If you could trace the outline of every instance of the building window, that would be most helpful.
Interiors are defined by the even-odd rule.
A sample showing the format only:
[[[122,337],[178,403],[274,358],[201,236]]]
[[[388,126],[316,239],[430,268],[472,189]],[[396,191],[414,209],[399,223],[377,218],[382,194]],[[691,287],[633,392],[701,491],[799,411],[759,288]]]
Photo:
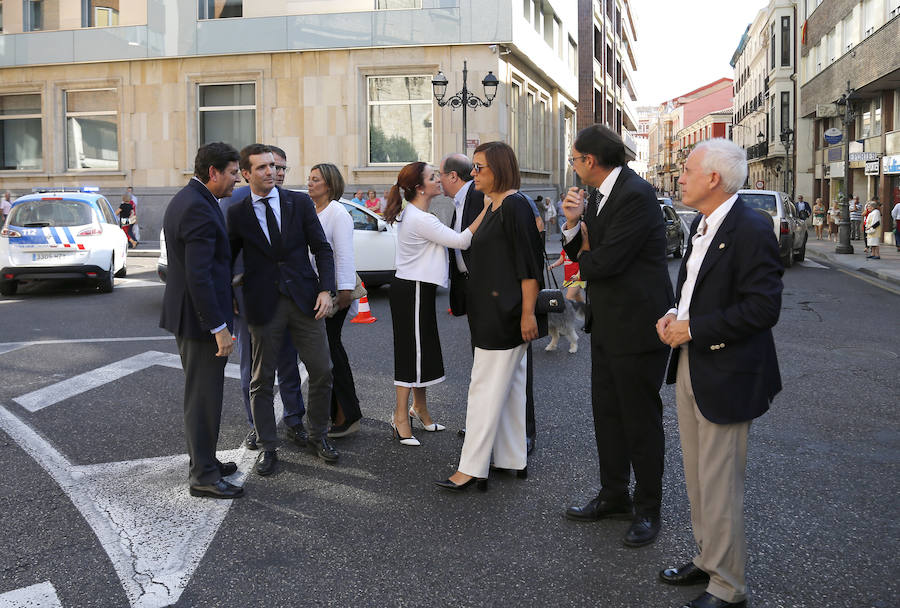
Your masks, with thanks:
[[[0,170],[40,170],[42,166],[42,143],[41,94],[0,95]]]
[[[23,0],[23,31],[32,31],[57,30],[59,26],[59,5],[58,0]]]
[[[531,22],[532,4],[531,0],[523,0],[523,11],[524,17],[527,21]]]
[[[539,35],[542,34],[542,26],[543,24],[541,6],[541,0],[533,0],[533,17],[532,22],[535,30]]]
[[[770,69],[774,69],[776,66],[776,27],[774,21],[770,26]]]
[[[226,142],[238,149],[255,142],[256,110],[255,83],[235,83],[233,84],[206,84],[198,86],[199,134],[199,145],[215,142]]]
[[[568,47],[569,45],[568,62],[569,68],[572,75],[577,76],[577,65],[578,61],[577,54],[577,44],[570,36]]]
[[[200,20],[210,19],[242,17],[242,0],[199,0],[198,9],[198,16]]]
[[[422,8],[422,0],[376,0],[375,10],[392,9],[418,9]]]
[[[781,132],[782,132],[789,128],[791,123],[790,118],[790,92],[781,92],[780,98],[781,126]]]
[[[92,169],[117,169],[119,165],[117,111],[117,89],[92,89],[92,90],[65,91],[65,112],[67,127],[67,168],[71,170]]]
[[[792,49],[791,40],[791,19],[787,16],[781,17],[781,66],[791,66],[791,53]]]
[[[882,135],[882,99],[880,95],[873,100],[873,135]]]
[[[433,127],[433,109],[431,76],[370,76],[367,80],[368,96],[368,162],[372,164],[394,164],[418,161],[430,161],[432,157]]]
[[[862,113],[860,117],[861,122],[861,126],[859,130],[859,138],[865,138],[872,136],[872,113],[870,108],[866,108]]]
[[[119,24],[119,0],[82,0],[82,27],[104,27],[115,26]]]
[[[521,86],[518,82],[512,81],[510,85],[510,98],[509,102],[510,116],[510,146],[519,157],[519,141],[518,132],[520,120],[519,113],[519,102],[521,94]]]
[[[524,124],[525,155],[518,157],[526,159],[522,166],[529,168],[536,168],[534,163],[536,142],[535,141],[535,93],[529,90],[526,95],[524,111],[525,119]]]

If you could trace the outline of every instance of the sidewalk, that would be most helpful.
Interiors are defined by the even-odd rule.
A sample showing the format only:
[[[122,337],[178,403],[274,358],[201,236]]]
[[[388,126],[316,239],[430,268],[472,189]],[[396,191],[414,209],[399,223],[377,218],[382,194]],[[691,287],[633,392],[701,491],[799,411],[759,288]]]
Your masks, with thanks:
[[[160,254],[160,241],[141,241],[135,249],[129,249],[127,255],[131,257],[148,257],[157,258]]]
[[[814,231],[810,229],[807,244],[807,253],[808,257],[850,270],[857,271],[896,285],[900,285],[900,254],[897,250],[895,245],[882,243],[880,247],[880,260],[866,259],[865,248],[863,241],[850,241],[853,248],[853,254],[839,254],[835,252],[836,243],[828,240],[816,240]]]

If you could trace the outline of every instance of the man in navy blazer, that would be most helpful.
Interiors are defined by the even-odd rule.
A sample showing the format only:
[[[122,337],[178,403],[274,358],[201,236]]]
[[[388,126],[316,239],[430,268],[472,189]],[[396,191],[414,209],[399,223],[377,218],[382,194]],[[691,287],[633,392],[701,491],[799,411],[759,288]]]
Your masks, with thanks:
[[[748,432],[752,420],[765,412],[782,386],[771,328],[777,323],[780,314],[783,270],[771,218],[745,205],[736,193],[747,178],[746,151],[728,140],[714,139],[700,143],[689,156],[679,180],[683,191],[683,203],[700,211],[692,225],[690,242],[679,273],[676,306],[656,322],[659,339],[674,349],[669,366],[667,383],[675,383],[679,427],[692,525],[699,551],[690,563],[660,571],[661,581],[675,585],[708,584],[705,592],[681,608],[716,608],[746,605],[746,546],[743,517],[743,504]]]
[[[224,218],[219,208],[217,198],[230,195],[238,176],[238,152],[226,143],[211,143],[200,148],[195,158],[195,176],[171,199],[164,216],[168,269],[160,326],[175,334],[185,374],[184,405],[185,432],[189,457],[189,482],[191,495],[218,498],[234,498],[242,495],[244,489],[221,479],[237,471],[235,462],[222,463],[215,458],[220,425],[225,365],[233,347],[230,329],[232,322],[231,257]]]
[[[581,521],[615,518],[632,519],[622,543],[634,548],[653,542],[659,533],[664,459],[664,436],[660,395],[669,349],[660,342],[654,330],[655,321],[672,306],[673,296],[667,267],[665,225],[653,187],[625,165],[625,145],[617,134],[603,125],[594,125],[578,132],[569,162],[584,183],[594,188],[586,202],[584,191],[571,187],[562,206],[567,219],[563,245],[569,258],[579,263],[580,277],[587,282],[586,330],[591,332],[591,379],[594,428],[598,454],[601,488],[597,496],[583,506],[570,506],[565,513],[568,518]],[[629,480],[633,469],[635,482],[633,497],[629,496]]]
[[[250,389],[251,406],[260,452],[256,465],[257,474],[268,475],[275,471],[277,439],[273,402],[274,375],[285,332],[289,332],[293,343],[309,374],[309,402],[307,408],[309,448],[325,461],[334,462],[340,457],[327,440],[332,383],[330,354],[324,320],[329,312],[336,285],[333,253],[318,219],[313,201],[305,194],[284,190],[274,184],[275,160],[269,148],[261,144],[253,144],[241,150],[240,163],[242,175],[250,183],[251,195],[228,209],[228,229],[233,257],[243,251],[244,273],[242,286],[246,318],[252,339],[253,372]],[[315,257],[318,276],[310,261],[310,251]]]

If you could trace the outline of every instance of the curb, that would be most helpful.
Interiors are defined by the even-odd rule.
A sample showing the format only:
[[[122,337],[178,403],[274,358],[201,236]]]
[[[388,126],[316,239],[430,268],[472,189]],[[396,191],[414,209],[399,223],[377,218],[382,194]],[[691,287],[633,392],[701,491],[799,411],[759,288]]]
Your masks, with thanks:
[[[900,286],[900,277],[895,274],[875,269],[862,267],[857,267],[837,259],[829,254],[824,254],[807,249],[806,256],[816,260],[826,262],[835,266],[870,276],[891,284],[896,286]]]

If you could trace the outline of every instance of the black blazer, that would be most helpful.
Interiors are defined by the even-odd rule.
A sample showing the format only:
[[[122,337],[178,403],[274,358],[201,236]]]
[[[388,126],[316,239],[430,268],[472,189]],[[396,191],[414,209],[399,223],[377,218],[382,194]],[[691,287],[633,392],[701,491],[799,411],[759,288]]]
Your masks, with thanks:
[[[333,253],[318,219],[313,201],[307,194],[283,189],[278,187],[280,201],[282,249],[280,255],[270,246],[255,214],[250,196],[228,208],[228,230],[233,258],[243,251],[244,264],[243,291],[246,311],[242,311],[250,325],[262,325],[270,321],[274,314],[279,295],[279,274],[291,298],[305,315],[315,316],[314,306],[319,292],[335,290],[335,270]],[[309,258],[310,251],[315,255],[318,276],[313,268]]]
[[[450,287],[449,300],[451,311],[454,316],[461,316],[466,314],[466,277],[458,270],[456,258],[456,250],[452,249],[449,252],[449,267]],[[461,230],[467,229],[478,216],[484,208],[484,194],[476,190],[474,184],[470,183],[462,210]],[[467,268],[470,263],[469,250],[462,250],[462,256]],[[456,209],[454,211],[451,221],[451,227],[455,227],[456,221]]]
[[[783,267],[779,257],[779,247],[773,231],[771,219],[748,207],[738,198],[721,225],[702,262],[690,302],[690,328],[692,339],[689,343],[690,376],[696,401],[702,414],[711,422],[723,424],[747,421],[763,414],[782,386],[771,328],[778,322],[781,305]],[[667,379],[670,384],[676,382],[679,348],[671,357]],[[692,252],[691,242],[683,259],[678,279],[678,296],[686,277],[686,264]],[[700,219],[699,214],[691,226],[691,236],[695,235]]]
[[[580,232],[564,248],[569,258],[578,262],[581,278],[586,281],[589,301],[585,326],[608,354],[619,355],[653,351],[664,347],[655,330],[656,321],[671,308],[673,301],[672,287],[667,268],[665,223],[653,187],[629,168],[624,166],[598,216],[592,202],[585,211],[590,250],[578,255],[582,240]]]
[[[233,317],[231,280],[231,256],[224,219],[217,201],[204,184],[192,178],[173,198],[166,209],[163,222],[166,238],[168,269],[160,326],[178,336],[194,339],[213,338],[210,331],[224,324],[231,328]]]

